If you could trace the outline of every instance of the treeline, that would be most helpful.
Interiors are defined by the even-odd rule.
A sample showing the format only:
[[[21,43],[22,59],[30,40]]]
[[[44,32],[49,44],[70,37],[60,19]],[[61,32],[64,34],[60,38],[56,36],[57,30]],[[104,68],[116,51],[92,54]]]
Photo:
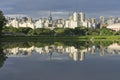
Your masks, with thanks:
[[[75,29],[67,28],[56,28],[52,29],[42,28],[38,28],[33,30],[33,29],[28,27],[24,28],[23,27],[17,28],[11,26],[9,27],[3,27],[2,32],[4,33],[2,34],[17,35],[30,35],[28,36],[38,35],[36,36],[42,35],[57,36],[75,36],[73,35],[79,36],[83,36],[92,35],[97,36],[102,35],[100,36],[109,35],[107,36],[112,35],[120,35],[120,31],[117,32],[110,29],[104,28],[99,29],[98,27],[97,29],[91,28],[77,27]]]

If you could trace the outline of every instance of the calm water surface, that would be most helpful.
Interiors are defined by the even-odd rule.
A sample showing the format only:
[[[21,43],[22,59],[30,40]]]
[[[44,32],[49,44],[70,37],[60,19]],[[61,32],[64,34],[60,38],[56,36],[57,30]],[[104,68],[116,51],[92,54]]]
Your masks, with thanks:
[[[54,43],[46,42],[48,43],[44,42],[20,42],[12,43],[10,42],[6,43],[2,43],[2,45],[0,57],[0,80],[120,80],[120,42],[106,42],[108,41],[104,42],[57,42],[52,42]]]

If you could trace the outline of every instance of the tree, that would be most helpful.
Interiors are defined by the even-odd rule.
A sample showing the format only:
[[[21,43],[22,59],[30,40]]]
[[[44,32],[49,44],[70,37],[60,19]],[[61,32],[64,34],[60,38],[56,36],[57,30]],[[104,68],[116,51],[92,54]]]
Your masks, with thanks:
[[[0,35],[1,37],[2,27],[6,24],[6,20],[2,11],[0,9]]]
[[[43,31],[43,28],[38,28],[33,31],[38,35],[41,35]]]
[[[32,30],[32,28],[26,27],[22,27],[18,28],[18,31],[16,32],[27,34],[31,31],[29,30]]]
[[[63,35],[63,34],[65,30],[64,28],[56,28],[54,29],[55,35],[59,36]]]
[[[120,30],[116,32],[115,31],[115,35],[120,35]]]
[[[64,35],[70,36],[75,34],[74,33],[73,29],[67,28],[65,28],[63,34]]]
[[[81,27],[76,27],[74,30],[74,34],[80,36],[82,36],[86,34],[85,29],[84,29]]]
[[[113,35],[114,33],[114,31],[110,29],[105,28],[101,28],[100,31],[100,35]]]

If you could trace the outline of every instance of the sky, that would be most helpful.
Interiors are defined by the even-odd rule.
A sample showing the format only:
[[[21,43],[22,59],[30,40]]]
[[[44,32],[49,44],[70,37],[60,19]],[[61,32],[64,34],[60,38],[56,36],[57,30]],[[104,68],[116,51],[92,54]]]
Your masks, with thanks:
[[[75,11],[79,12],[83,12],[85,13],[87,17],[96,17],[94,18],[101,16],[101,15],[106,17],[111,16],[119,17],[120,15],[120,0],[0,0],[0,10],[2,10],[6,16],[29,16],[33,18],[35,18],[48,17],[50,13],[50,11],[51,11],[53,18],[66,18]]]

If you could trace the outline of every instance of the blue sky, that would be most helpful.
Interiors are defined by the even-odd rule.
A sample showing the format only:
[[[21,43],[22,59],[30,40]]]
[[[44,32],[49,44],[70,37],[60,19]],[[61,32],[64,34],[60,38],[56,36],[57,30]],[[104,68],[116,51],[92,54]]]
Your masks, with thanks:
[[[3,14],[12,16],[13,15],[30,16],[34,18],[46,17],[48,16],[50,11],[52,11],[52,15],[54,15],[53,17],[59,18],[68,17],[69,12],[71,13],[77,10],[78,12],[82,12],[81,11],[86,13],[87,17],[100,17],[98,16],[102,15],[106,17],[111,16],[118,16],[119,18],[120,14],[120,0],[0,0],[0,9],[5,13]]]

